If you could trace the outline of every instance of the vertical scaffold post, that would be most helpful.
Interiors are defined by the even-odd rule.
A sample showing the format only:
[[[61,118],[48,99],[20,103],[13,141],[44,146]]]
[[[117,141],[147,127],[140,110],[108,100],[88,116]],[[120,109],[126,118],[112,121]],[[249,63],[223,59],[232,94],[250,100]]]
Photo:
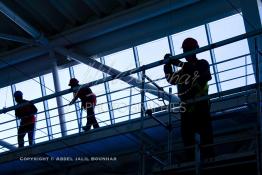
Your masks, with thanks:
[[[169,91],[169,100],[168,111],[169,115],[168,116],[168,165],[171,166],[172,164],[172,120],[171,116],[172,118],[171,112],[172,108],[171,110],[172,104],[172,89],[170,86]]]
[[[144,124],[145,108],[144,104],[145,102],[145,71],[143,68],[142,75],[142,80],[141,97],[141,128],[140,133],[141,131],[140,137],[141,135],[140,142],[141,140],[140,145],[140,167],[139,174],[141,175],[145,175],[145,145],[143,143],[142,132],[143,134]]]
[[[261,95],[260,78],[260,64],[259,59],[260,55],[258,49],[257,36],[254,40],[255,44],[255,54],[256,62],[255,60],[256,66],[255,64],[256,71],[255,69],[256,81],[257,88],[256,86],[257,96],[257,151],[256,149],[257,155],[256,153],[257,159],[257,174],[260,175],[262,174],[261,166],[262,164],[262,148],[261,150],[262,142],[262,128],[261,103]]]
[[[200,136],[197,132],[195,135],[195,165],[196,175],[200,175],[201,173],[201,159],[200,144]]]

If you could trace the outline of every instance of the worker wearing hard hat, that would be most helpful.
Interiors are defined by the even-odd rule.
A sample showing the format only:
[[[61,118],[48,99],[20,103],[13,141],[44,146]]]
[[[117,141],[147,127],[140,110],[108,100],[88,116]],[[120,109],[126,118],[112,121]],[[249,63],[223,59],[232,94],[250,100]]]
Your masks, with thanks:
[[[36,118],[35,114],[37,113],[37,109],[33,103],[29,101],[23,99],[23,93],[20,91],[16,91],[13,95],[18,105],[18,106],[15,110],[15,115],[20,121],[20,125],[18,129],[18,146],[20,147],[24,147],[24,137],[27,133],[28,135],[29,146],[33,145],[34,141],[34,134]]]
[[[195,140],[194,138],[196,132],[200,135],[200,144],[213,144],[213,138],[212,125],[211,121],[209,100],[204,100],[198,101],[191,103],[187,101],[191,99],[196,99],[199,97],[208,96],[208,81],[212,79],[209,68],[209,63],[205,60],[201,60],[197,59],[196,54],[191,54],[190,56],[186,56],[185,58],[187,62],[183,62],[179,60],[170,60],[164,66],[165,77],[170,84],[177,85],[178,89],[178,95],[181,100],[181,105],[183,105],[183,110],[181,113],[181,132],[183,141],[185,146],[191,146],[195,144]],[[184,53],[194,50],[199,48],[198,42],[192,38],[187,38],[183,41],[182,48]],[[208,157],[213,156],[214,153],[212,147],[207,149],[203,149],[203,156]],[[173,72],[172,65],[182,68],[179,71]],[[193,151],[188,151],[187,154],[190,159],[194,156]],[[166,54],[164,58],[169,60],[170,54]]]
[[[81,105],[83,110],[84,108],[87,112],[87,121],[86,126],[82,127],[84,131],[87,131],[91,129],[91,125],[93,125],[94,128],[99,128],[99,124],[98,124],[96,119],[94,110],[96,103],[96,96],[89,87],[85,86],[81,87],[79,84],[79,81],[75,78],[70,79],[68,86],[69,85],[74,91],[74,97],[70,103],[71,104],[72,104],[79,98],[80,98],[82,105]]]

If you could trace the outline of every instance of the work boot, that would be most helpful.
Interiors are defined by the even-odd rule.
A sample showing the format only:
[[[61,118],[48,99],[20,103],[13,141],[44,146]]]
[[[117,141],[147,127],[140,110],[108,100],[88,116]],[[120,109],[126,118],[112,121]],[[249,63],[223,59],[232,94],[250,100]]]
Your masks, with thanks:
[[[91,129],[86,126],[83,126],[82,129],[86,132],[90,130]]]

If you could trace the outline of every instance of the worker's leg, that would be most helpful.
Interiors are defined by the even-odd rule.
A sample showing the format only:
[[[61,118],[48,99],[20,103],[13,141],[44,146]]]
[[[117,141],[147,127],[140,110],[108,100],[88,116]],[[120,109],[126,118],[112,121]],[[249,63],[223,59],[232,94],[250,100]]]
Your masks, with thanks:
[[[193,146],[195,142],[194,141],[194,132],[195,134],[194,128],[194,124],[192,120],[192,114],[187,112],[181,114],[181,133],[184,145],[186,148],[186,154],[187,160],[193,160],[194,158],[194,148],[189,148],[187,147]]]
[[[99,125],[95,117],[94,108],[92,105],[89,109],[88,107],[88,111],[89,121],[91,125],[93,125],[94,128],[99,128]]]
[[[200,131],[201,145],[205,146],[203,147],[202,152],[203,158],[207,158],[214,157],[215,155],[214,150],[214,146],[209,145],[212,144],[213,144],[213,134],[212,123],[211,119],[206,119],[208,120],[204,121],[203,122],[200,126]]]
[[[93,108],[89,106],[89,107],[86,108],[87,114],[87,121],[86,126],[83,127],[84,130],[87,131],[91,129],[91,125],[93,124],[92,121],[92,116],[94,116],[94,112]]]
[[[31,123],[33,124],[29,124],[28,127],[28,136],[29,144],[30,146],[34,144],[35,140],[35,123]]]
[[[91,128],[91,124],[88,114],[87,116],[87,121],[86,126],[84,126],[82,127],[84,131],[89,131]]]
[[[205,158],[214,157],[215,153],[214,152],[214,147],[212,146],[206,146],[204,145],[213,144],[213,132],[212,123],[212,119],[210,115],[210,111],[209,107],[208,102],[204,102],[197,107],[200,109],[202,109],[198,111],[199,121],[198,127],[198,131],[200,135],[201,143],[201,145],[203,145],[202,153],[202,157]]]
[[[90,118],[91,122],[92,123],[94,128],[99,128],[99,125],[95,117],[94,107],[91,108],[92,112],[93,115],[89,116],[92,118]]]
[[[25,130],[25,126],[21,126],[23,125],[19,126],[18,131],[18,147],[24,147],[24,137],[26,133]]]

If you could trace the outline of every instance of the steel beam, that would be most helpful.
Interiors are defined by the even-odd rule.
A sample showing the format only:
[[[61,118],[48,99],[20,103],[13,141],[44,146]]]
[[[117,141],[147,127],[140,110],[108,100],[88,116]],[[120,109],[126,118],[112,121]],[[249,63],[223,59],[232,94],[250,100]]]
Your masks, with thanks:
[[[25,31],[29,34],[34,38],[39,38],[41,37],[41,33],[37,31],[34,27],[30,26],[29,24],[18,15],[14,12],[2,2],[0,2],[0,11],[11,20],[19,26]]]
[[[89,0],[85,0],[82,2],[85,2],[88,7],[98,16],[100,17],[104,15],[103,11],[102,13],[101,11],[93,1]]]
[[[86,57],[79,54],[74,53],[66,49],[62,48],[58,48],[54,50],[59,53],[67,57],[68,56],[72,59],[78,62],[83,63],[112,76],[116,76],[113,78],[118,79],[119,79],[129,84],[137,87],[141,89],[142,87],[142,81],[131,76],[129,76],[121,77],[122,72],[119,71],[113,68],[103,64],[91,58],[86,58]],[[152,94],[156,96],[160,95],[161,97],[162,95],[165,100],[169,100],[169,99],[166,95],[165,96],[166,92],[162,91],[151,85],[147,84],[145,84],[145,88],[147,92]],[[174,101],[179,101],[179,98],[173,95],[173,97],[172,95]]]
[[[111,17],[98,22],[91,25],[87,25],[82,27],[78,30],[74,30],[67,32],[60,38],[55,39],[53,44],[63,45],[65,42],[64,37],[71,41],[69,42],[76,43],[83,42],[83,41],[98,37],[106,34],[135,24],[155,17],[169,12],[175,10],[182,8],[186,6],[191,5],[200,1],[201,0],[181,0],[174,3],[170,2],[170,0],[164,0],[160,1],[149,1],[143,5],[139,6],[139,8],[135,8],[121,14],[115,15],[112,21]]]
[[[95,38],[96,44],[100,45],[100,39],[101,37],[104,43],[105,38],[104,37],[111,32],[118,30],[116,34],[113,34],[113,38],[119,38],[116,43],[112,44],[110,41],[110,45],[114,45],[114,48],[118,49],[118,43],[125,48],[129,47],[126,42],[128,39],[128,43],[132,43],[132,45],[135,45],[145,41],[141,39],[142,34],[138,34],[136,33],[136,37],[132,37],[132,39],[126,38],[123,41],[121,38],[125,33],[125,27],[132,25],[131,31],[134,26],[136,31],[140,30],[140,25],[136,26],[135,25],[141,22],[151,29],[154,29],[148,26],[152,23],[147,23],[146,20],[155,21],[167,21],[170,17],[174,17],[172,21],[180,22],[177,17],[183,15],[189,11],[176,11],[180,13],[169,14],[169,12],[177,10],[188,5],[196,5],[197,9],[205,8],[210,5],[214,1],[209,1],[203,4],[198,0],[187,1],[183,0],[178,3],[174,3],[170,6],[170,0],[164,0],[162,1],[156,1],[149,2],[136,8],[132,9],[127,12],[124,12],[118,15],[113,18],[108,18],[98,21],[91,25],[87,24],[80,28],[68,31],[60,35],[58,35],[51,40],[50,41],[50,45],[55,46],[62,46],[73,45],[78,47],[84,45],[85,49],[83,50],[88,50],[88,52],[92,54],[103,53],[108,50],[104,49],[110,49],[109,46],[99,46],[99,50],[95,49],[90,45],[88,41]],[[225,16],[229,13],[229,8],[222,3],[219,0],[216,5],[216,13],[213,14],[214,10],[210,11],[204,11],[200,14],[194,17],[193,23],[187,23],[180,26],[178,28],[172,29],[172,33],[179,32],[198,25],[203,21],[202,16],[211,16],[213,21]],[[36,53],[40,57],[42,48],[28,48],[20,53],[21,49],[12,51],[6,57],[10,58],[10,63],[14,64],[31,59]],[[157,31],[163,31],[162,33],[166,33],[162,30],[168,30],[168,34],[170,31],[168,28],[171,24],[161,24],[158,22],[151,24],[157,26],[162,26],[161,29],[157,29]],[[147,28],[145,33],[151,35],[153,31],[152,31]],[[86,49],[85,43],[87,43],[89,47]],[[0,68],[7,66],[0,64]],[[149,38],[144,36],[146,35],[144,33],[142,38]],[[224,12],[224,15],[217,15],[223,12]],[[161,19],[156,16],[164,16]],[[178,23],[172,23],[172,25],[176,25]],[[122,27],[124,31],[120,30]],[[197,23],[196,21],[202,21]],[[33,53],[28,55],[27,53]],[[81,42],[78,46],[77,44]],[[133,39],[138,38],[140,39]],[[48,51],[44,52],[47,53]]]
[[[8,7],[2,2],[0,0],[0,11],[7,17],[19,26],[26,32],[42,44],[47,45],[48,41],[41,33],[32,26],[29,24],[23,19]]]
[[[11,41],[22,43],[27,44],[36,44],[36,42],[34,40],[23,37],[18,36],[14,35],[4,34],[5,33],[0,33],[0,39]]]

